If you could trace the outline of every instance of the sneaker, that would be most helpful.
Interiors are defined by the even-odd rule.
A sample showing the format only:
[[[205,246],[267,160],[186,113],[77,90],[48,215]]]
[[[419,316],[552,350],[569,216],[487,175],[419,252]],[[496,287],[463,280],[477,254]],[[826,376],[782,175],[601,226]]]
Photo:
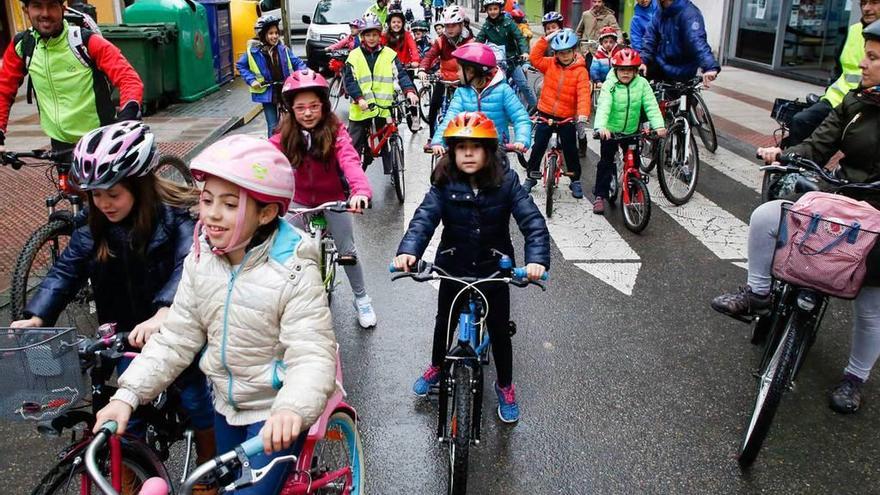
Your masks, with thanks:
[[[605,209],[605,205],[604,200],[601,196],[597,196],[593,202],[593,214],[604,215]]]
[[[569,187],[571,191],[572,196],[576,199],[583,199],[583,192],[581,183],[578,179],[577,181],[572,181]]]
[[[358,322],[362,328],[370,328],[376,326],[377,322],[377,317],[372,306],[372,302],[370,296],[365,296],[361,297],[355,297],[354,306],[358,314]]]
[[[719,312],[733,317],[750,316],[765,313],[770,309],[771,302],[771,298],[769,294],[763,295],[755,294],[748,285],[740,288],[737,292],[720,295],[713,299],[711,303],[712,308]]]
[[[530,178],[526,178],[523,183],[522,185],[525,189],[527,193],[531,194],[533,189],[536,184],[537,186],[537,180]]]
[[[859,409],[861,401],[861,388],[864,381],[853,375],[847,373],[836,387],[832,390],[830,398],[830,408],[836,412],[843,414],[849,414],[854,413]]]
[[[519,420],[520,416],[519,408],[516,402],[515,393],[515,388],[513,384],[503,388],[498,387],[496,382],[494,386],[498,399],[499,404],[498,409],[498,415],[501,420],[506,423],[515,423]]]
[[[429,366],[422,376],[417,379],[412,388],[415,395],[423,397],[427,396],[432,386],[437,385],[440,379],[440,366]]]

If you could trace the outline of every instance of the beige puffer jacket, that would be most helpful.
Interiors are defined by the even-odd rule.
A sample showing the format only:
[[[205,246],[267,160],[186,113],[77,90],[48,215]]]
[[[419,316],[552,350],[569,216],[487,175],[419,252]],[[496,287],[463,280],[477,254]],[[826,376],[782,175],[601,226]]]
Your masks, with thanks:
[[[251,249],[235,272],[225,257],[212,254],[204,238],[200,239],[201,257],[191,253],[185,260],[182,278],[169,314],[159,333],[155,334],[119,379],[120,390],[113,397],[135,407],[156,397],[204,349],[199,361],[200,367],[213,385],[214,407],[232,425],[246,425],[266,420],[274,410],[287,409],[301,416],[306,425],[313,423],[323,411],[326,402],[335,389],[336,343],[328,304],[319,273],[317,244],[306,235],[280,220],[278,230],[265,242]]]

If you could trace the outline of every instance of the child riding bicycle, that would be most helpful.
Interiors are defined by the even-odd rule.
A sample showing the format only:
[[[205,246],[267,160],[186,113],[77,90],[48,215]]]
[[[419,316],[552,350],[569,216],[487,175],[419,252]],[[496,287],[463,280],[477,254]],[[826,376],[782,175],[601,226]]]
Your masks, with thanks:
[[[454,276],[486,276],[495,272],[498,265],[497,252],[514,255],[509,229],[511,213],[525,237],[525,259],[529,280],[538,280],[550,266],[549,235],[544,219],[531,199],[522,188],[514,171],[509,168],[498,151],[499,136],[492,121],[480,112],[460,113],[448,126],[444,134],[451,151],[438,164],[433,175],[431,188],[415,213],[397,251],[394,263],[395,269],[408,271],[423,254],[438,224],[443,223],[444,229],[435,264]],[[502,421],[512,424],[520,418],[512,376],[512,350],[510,328],[510,300],[509,285],[503,283],[480,285],[490,307],[487,323],[498,377],[495,387],[499,402],[498,413]],[[414,393],[423,397],[439,382],[440,368],[448,348],[447,331],[450,315],[455,314],[453,300],[461,288],[458,284],[441,280],[439,292],[430,366],[413,386]]]
[[[419,105],[416,90],[405,69],[393,49],[381,45],[382,24],[372,16],[364,21],[364,26],[361,31],[361,45],[350,52],[346,61],[344,76],[345,89],[353,103],[350,108],[348,131],[353,141],[355,148],[362,155],[364,170],[371,163],[373,158],[369,152],[364,153],[373,119],[377,128],[384,126],[386,119],[390,117],[390,110],[381,107],[389,107],[394,103],[395,89],[392,80],[396,77],[401,89],[405,92],[412,106]],[[383,165],[385,174],[391,174],[390,163],[386,156],[387,151],[383,150]]]
[[[351,50],[357,48],[360,44],[360,40],[359,33],[364,24],[363,18],[357,18],[350,21],[349,20],[350,34],[336,42],[328,46],[324,51]]]
[[[528,82],[521,63],[529,60],[529,46],[515,22],[501,10],[506,0],[483,0],[482,4],[487,14],[487,18],[480,31],[475,37],[476,41],[483,43],[491,43],[503,47],[506,55],[509,66],[506,70],[516,83],[518,91],[522,93],[526,101],[527,106],[530,111],[537,105],[537,98]]]
[[[535,141],[528,164],[528,175],[522,185],[529,193],[541,177],[540,165],[553,132],[557,133],[562,148],[566,169],[571,175],[570,189],[573,197],[579,199],[583,197],[581,182],[581,168],[578,154],[577,125],[585,125],[590,113],[590,90],[589,79],[583,58],[575,49],[578,41],[573,31],[567,28],[550,34],[551,42],[546,35],[539,39],[533,47],[530,56],[532,65],[546,76],[538,107],[538,113],[542,118],[559,121],[576,117],[577,121],[555,126],[540,121],[536,126]],[[549,44],[554,52],[553,56],[545,56]]]
[[[118,332],[130,332],[129,344],[141,348],[156,335],[167,316],[181,278],[183,263],[190,249],[194,224],[189,210],[197,201],[196,192],[158,178],[152,173],[158,162],[155,137],[148,127],[136,121],[126,121],[97,129],[85,135],[74,149],[71,179],[88,200],[86,224],[73,232],[68,245],[31,297],[25,310],[26,319],[12,322],[11,327],[40,327],[53,325],[59,314],[84,283],[91,282],[99,323],[116,323]],[[214,456],[213,408],[204,374],[190,360],[183,365],[189,366],[177,383],[181,390],[182,403],[196,431],[197,461],[204,462]],[[129,366],[131,358],[122,358],[117,367],[119,374]],[[141,436],[146,433],[142,425],[131,429]]]
[[[268,130],[268,137],[274,133],[279,120],[278,107],[280,100],[280,85],[292,71],[306,69],[306,64],[292,53],[282,42],[280,29],[281,19],[277,15],[270,14],[259,18],[255,24],[254,30],[257,39],[249,42],[247,49],[235,65],[244,80],[249,85],[252,101],[262,104]]]
[[[346,129],[331,109],[328,83],[320,74],[310,70],[293,72],[282,89],[283,102],[290,111],[282,120],[278,133],[269,140],[287,156],[293,168],[296,187],[292,205],[297,208],[312,208],[329,201],[348,201],[351,208],[360,211],[367,206],[372,194],[369,182],[360,165],[359,158]],[[358,260],[350,214],[327,211],[325,217],[342,259],[347,259],[354,263],[344,263],[344,268],[354,295],[354,304],[360,326],[366,328],[376,326],[377,318],[366,290],[362,267]],[[299,216],[294,224],[301,228],[303,219]]]
[[[290,454],[293,442],[319,417],[336,386],[336,345],[329,308],[318,267],[318,248],[315,242],[280,218],[287,210],[293,194],[293,172],[286,157],[267,141],[242,134],[220,139],[197,156],[190,165],[195,178],[204,183],[200,199],[200,217],[191,254],[185,259],[180,285],[167,319],[118,381],[120,387],[108,405],[97,414],[96,433],[107,420],[116,421],[122,434],[134,409],[157,396],[195,357],[213,385],[215,413],[214,420],[218,452],[227,452],[251,437],[262,436],[264,453],[251,458],[250,469],[265,467],[276,456]],[[252,495],[276,494],[285,475],[284,470],[272,470],[261,484],[238,493]]]
[[[495,55],[491,48],[481,43],[470,43],[456,49],[451,55],[458,61],[458,78],[461,84],[456,90],[443,121],[436,129],[431,145],[435,155],[442,155],[445,151],[443,140],[445,130],[454,117],[463,112],[481,111],[492,120],[499,132],[500,142],[505,143],[513,141],[514,148],[521,152],[527,150],[531,143],[531,122],[525,109],[511,87],[507,84],[502,71],[497,70]],[[508,128],[512,122],[515,132],[513,137],[509,136]]]
[[[612,56],[612,64],[614,72],[602,88],[598,101],[594,126],[602,139],[600,160],[597,165],[596,182],[593,190],[594,196],[593,213],[603,215],[605,210],[605,199],[609,197],[611,183],[616,173],[615,157],[618,146],[625,149],[632,142],[607,142],[612,133],[634,134],[640,125],[640,116],[644,110],[652,129],[656,130],[659,137],[666,136],[665,123],[652,88],[647,80],[638,74],[638,69],[641,64],[639,53],[630,48],[623,48]],[[640,158],[637,152],[634,157],[638,165]]]
[[[423,20],[419,20],[412,23],[411,28],[412,33],[419,55],[419,59],[425,56],[431,45],[431,41],[428,36],[429,27],[427,22]]]
[[[590,79],[596,85],[597,89],[601,87],[611,69],[611,60],[614,54],[620,49],[618,43],[618,33],[616,28],[612,26],[607,26],[601,29],[598,41],[599,45],[594,55],[589,69]]]

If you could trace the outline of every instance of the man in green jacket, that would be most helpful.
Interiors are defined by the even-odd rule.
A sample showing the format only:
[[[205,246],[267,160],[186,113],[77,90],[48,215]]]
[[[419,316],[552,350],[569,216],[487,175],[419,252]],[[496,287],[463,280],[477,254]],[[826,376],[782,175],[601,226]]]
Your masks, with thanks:
[[[376,0],[375,4],[368,8],[364,15],[371,14],[375,16],[383,26],[387,24],[386,23],[388,12],[388,0]]]
[[[826,92],[818,102],[795,115],[792,120],[789,135],[781,142],[784,149],[798,144],[808,137],[830,113],[834,108],[841,104],[846,94],[853,89],[857,88],[861,79],[859,64],[865,55],[864,40],[862,33],[864,28],[880,18],[880,0],[861,0],[861,8],[862,16],[861,21],[850,26],[844,46],[839,59],[841,73],[837,80],[827,88]]]
[[[518,91],[524,96],[530,113],[537,105],[537,98],[529,84],[522,66],[523,62],[528,61],[530,48],[521,31],[511,17],[502,12],[505,0],[483,0],[482,4],[487,14],[487,18],[480,31],[475,38],[477,42],[493,44],[504,48],[508,73],[514,80]]]

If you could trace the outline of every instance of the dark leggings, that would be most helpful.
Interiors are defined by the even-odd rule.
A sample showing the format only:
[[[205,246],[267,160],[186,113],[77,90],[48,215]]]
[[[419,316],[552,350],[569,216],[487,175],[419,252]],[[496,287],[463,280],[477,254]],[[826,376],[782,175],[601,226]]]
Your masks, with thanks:
[[[484,283],[477,286],[485,295],[488,300],[489,312],[486,322],[488,326],[492,351],[495,362],[498,387],[506,387],[512,383],[512,352],[511,337],[509,331],[510,296],[509,285],[501,283]],[[450,329],[454,332],[462,305],[468,301],[465,293],[459,296],[454,309],[450,312],[453,300],[463,287],[460,283],[443,280],[440,284],[438,299],[438,310],[436,318],[432,350],[432,366],[438,366],[442,364],[449,345],[447,341],[447,330]],[[453,320],[448,326],[450,316]]]
[[[428,119],[430,128],[429,140],[433,138],[437,123],[437,118],[447,90],[445,85],[440,82],[435,82],[432,91],[432,97],[430,102]]]
[[[619,148],[625,153],[627,147],[631,144],[638,142],[637,137],[633,139],[621,142],[615,141],[601,141],[600,148],[601,149],[600,160],[597,165],[596,180],[593,191],[594,196],[608,199],[610,192],[610,185],[616,174],[617,165],[615,159]],[[634,159],[636,167],[640,166],[640,154],[638,150],[634,152]]]
[[[528,164],[529,176],[539,171],[540,166],[554,130],[557,134],[558,143],[562,149],[566,170],[572,174],[571,181],[579,181],[581,177],[581,166],[578,151],[577,129],[575,122],[557,126],[554,128],[545,123],[538,123],[535,128],[535,136],[533,146]]]

